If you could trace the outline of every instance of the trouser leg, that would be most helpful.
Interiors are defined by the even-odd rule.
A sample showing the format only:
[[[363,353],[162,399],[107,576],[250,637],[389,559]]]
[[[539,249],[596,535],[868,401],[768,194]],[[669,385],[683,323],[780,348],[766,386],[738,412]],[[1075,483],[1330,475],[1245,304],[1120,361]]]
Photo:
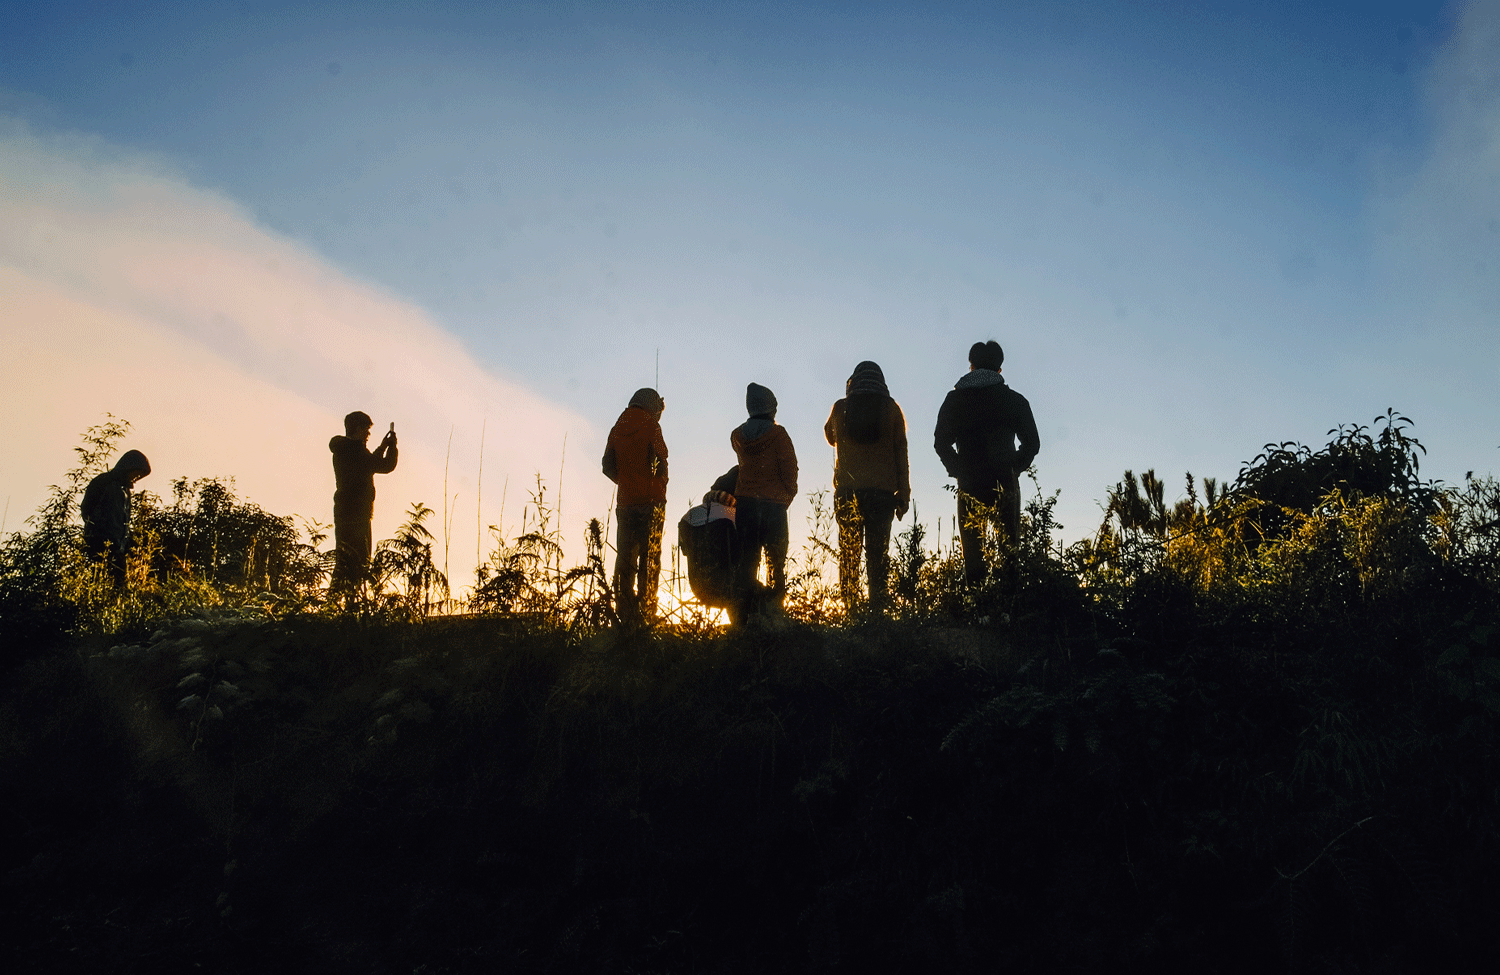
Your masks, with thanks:
[[[887,587],[889,571],[889,541],[895,510],[895,495],[886,491],[865,491],[858,493],[857,500],[863,523],[866,558],[866,569],[871,609],[878,612],[884,607],[887,597]]]
[[[646,616],[655,616],[661,563],[661,547],[664,524],[664,506],[651,506],[646,513],[644,528],[644,539],[637,569],[638,585],[636,593],[639,607]]]
[[[733,599],[739,621],[743,621],[757,609],[759,585],[757,575],[764,546],[763,527],[761,521],[759,504],[755,499],[741,498],[737,507],[736,520],[736,539]]]
[[[988,572],[984,554],[984,540],[988,524],[993,520],[994,505],[998,499],[996,490],[992,488],[973,491],[960,487],[958,494],[958,519],[966,582],[971,585],[980,585]]]
[[[838,533],[839,558],[838,571],[841,596],[847,610],[852,610],[857,602],[859,586],[859,567],[863,529],[860,506],[853,494],[835,496],[834,510]]]
[[[747,616],[762,609],[767,600],[780,606],[786,590],[785,565],[789,547],[789,535],[785,506],[764,499],[740,498],[736,516],[739,550],[737,565],[737,593],[742,615]],[[756,578],[763,552],[769,565],[769,586],[762,586]]]
[[[104,573],[114,588],[121,588],[125,582],[126,568],[125,549],[123,544],[112,539],[96,536],[85,539],[86,552],[90,561],[101,562]]]
[[[1015,545],[1019,541],[1020,523],[1020,491],[1018,479],[1013,478],[1002,484],[997,503],[999,520],[1011,545]]]
[[[372,551],[371,515],[367,514],[342,515],[335,513],[335,564],[330,585],[331,591],[357,588],[366,578]]]
[[[783,602],[786,591],[786,574],[785,567],[789,549],[789,531],[786,507],[769,502],[767,516],[768,524],[765,537],[766,554],[769,565],[770,584],[772,601],[779,610]]]
[[[649,541],[652,509],[646,506],[617,507],[617,553],[614,576],[617,610],[621,616],[634,615],[639,612],[644,591],[643,566]]]

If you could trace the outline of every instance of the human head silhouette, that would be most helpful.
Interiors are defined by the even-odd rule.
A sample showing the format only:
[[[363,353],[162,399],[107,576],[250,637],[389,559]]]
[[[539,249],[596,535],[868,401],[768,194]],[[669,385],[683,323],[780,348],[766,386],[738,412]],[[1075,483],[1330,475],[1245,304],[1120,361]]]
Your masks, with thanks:
[[[972,345],[969,351],[969,361],[972,368],[980,368],[998,371],[1002,368],[1004,356],[1003,349],[994,339],[986,342],[977,342]]]

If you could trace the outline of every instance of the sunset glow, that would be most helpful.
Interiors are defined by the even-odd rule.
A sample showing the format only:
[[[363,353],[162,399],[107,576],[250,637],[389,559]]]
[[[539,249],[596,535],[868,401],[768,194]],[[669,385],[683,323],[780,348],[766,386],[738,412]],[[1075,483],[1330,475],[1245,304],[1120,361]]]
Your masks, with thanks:
[[[1317,441],[1329,427],[1397,407],[1415,419],[1434,477],[1493,467],[1499,200],[1495,146],[1497,4],[1480,2],[1435,18],[1425,6],[1320,5],[1326,16],[1231,12],[1230,5],[1148,13],[1102,4],[1088,16],[1024,9],[924,17],[914,7],[786,6],[779,16],[667,6],[654,14],[613,5],[433,6],[425,23],[391,7],[286,9],[266,23],[213,7],[182,20],[166,5],[103,24],[41,11],[11,15],[0,51],[0,308],[11,343],[0,424],[10,455],[0,485],[14,529],[66,468],[75,436],[107,413],[126,418],[160,473],[141,487],[163,492],[170,476],[232,476],[244,496],[272,510],[326,521],[332,487],[325,445],[345,411],[361,408],[402,435],[403,465],[382,483],[374,530],[384,538],[413,500],[447,513],[450,570],[462,586],[506,495],[513,512],[538,473],[564,503],[559,527],[570,553],[581,554],[583,522],[606,514],[610,493],[597,467],[607,427],[635,387],[658,386],[672,459],[669,525],[734,461],[727,442],[751,380],[774,388],[805,473],[791,513],[795,549],[808,515],[807,494],[830,483],[822,423],[857,360],[880,361],[910,423],[913,495],[930,530],[952,505],[928,433],[974,339],[1001,341],[1007,379],[1031,400],[1041,432],[1038,475],[1071,539],[1094,530],[1104,489],[1131,465],[1226,479],[1273,436]]]

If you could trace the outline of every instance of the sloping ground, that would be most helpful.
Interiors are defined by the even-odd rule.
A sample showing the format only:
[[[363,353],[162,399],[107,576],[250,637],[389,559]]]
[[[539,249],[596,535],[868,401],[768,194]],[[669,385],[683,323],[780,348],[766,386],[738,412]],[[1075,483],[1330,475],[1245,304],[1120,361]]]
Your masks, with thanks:
[[[5,800],[0,898],[24,971],[649,972],[1112,970],[1186,968],[1208,971],[1476,969],[1500,927],[1496,714],[1475,695],[1497,651],[1491,612],[1437,634],[1378,627],[1298,634],[1264,648],[1203,627],[1159,639],[1071,640],[1036,627],[926,630],[895,626],[684,635],[605,634],[588,639],[484,617],[387,627],[320,618],[222,625],[189,620],[138,644],[81,646],[13,664],[0,708],[0,793]]]

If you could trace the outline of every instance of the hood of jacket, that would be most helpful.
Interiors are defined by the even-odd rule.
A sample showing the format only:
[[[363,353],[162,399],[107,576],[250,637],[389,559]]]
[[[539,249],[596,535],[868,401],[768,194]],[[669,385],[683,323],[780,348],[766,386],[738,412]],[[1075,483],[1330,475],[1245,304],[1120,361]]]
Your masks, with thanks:
[[[618,418],[615,425],[615,431],[617,435],[632,436],[643,431],[649,431],[658,424],[656,417],[644,407],[632,404],[623,411]]]
[[[112,469],[113,473],[124,474],[140,471],[143,476],[150,474],[151,468],[148,459],[141,451],[133,449],[127,451],[121,456]]]
[[[365,445],[358,440],[349,437],[345,435],[336,435],[330,439],[328,446],[330,451],[335,454],[352,449],[362,449]]]
[[[641,388],[634,393],[628,402],[628,406],[640,409],[650,414],[658,420],[664,408],[664,400],[654,388]]]
[[[764,439],[764,435],[776,426],[775,421],[761,418],[750,418],[733,432],[742,445],[752,452],[763,449],[767,443]],[[760,440],[759,446],[754,445]]]

